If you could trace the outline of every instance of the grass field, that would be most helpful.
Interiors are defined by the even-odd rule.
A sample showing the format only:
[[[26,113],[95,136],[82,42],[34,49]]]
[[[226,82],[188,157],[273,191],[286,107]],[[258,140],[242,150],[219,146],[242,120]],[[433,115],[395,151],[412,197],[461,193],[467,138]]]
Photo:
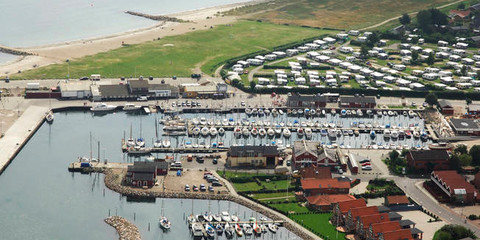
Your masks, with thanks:
[[[288,212],[302,213],[311,212],[305,207],[301,206],[297,203],[282,203],[280,204],[270,204],[269,206],[276,209],[281,211]]]
[[[257,191],[261,190],[265,187],[266,190],[282,190],[287,189],[287,184],[288,180],[278,180],[276,181],[272,181],[268,182],[264,181],[261,181],[261,185],[259,185],[255,182],[237,183],[232,183],[235,188],[237,192],[252,191]],[[288,188],[293,188],[294,186],[290,183],[288,183]]]
[[[115,50],[86,57],[70,62],[70,78],[77,78],[83,76],[89,76],[94,73],[100,74],[104,77],[127,77],[137,75],[161,77],[180,76],[189,76],[194,71],[200,69],[207,74],[211,74],[215,71],[217,64],[234,57],[261,50],[268,50],[280,45],[328,33],[335,33],[331,31],[272,24],[253,21],[240,21],[228,26],[220,26],[207,30],[196,31],[182,35],[169,37],[141,44],[126,46]],[[67,63],[52,65],[24,72],[10,77],[14,79],[30,79],[65,78],[67,73]]]
[[[303,221],[303,225],[313,230],[313,231],[321,234],[329,239],[345,239],[345,235],[341,232],[337,232],[334,226],[329,223],[329,219],[332,214],[330,213],[323,214],[315,214],[293,215],[288,216],[301,222]]]
[[[412,12],[420,10],[443,5],[447,3],[454,2],[454,0],[408,0],[402,1],[380,0],[361,0],[357,1],[349,0],[299,0],[289,1],[282,0],[271,3],[265,3],[255,6],[240,8],[235,11],[230,12],[230,14],[249,14],[247,18],[258,19],[275,23],[298,25],[304,25],[318,27],[325,27],[341,29],[355,29],[370,26],[388,19],[402,14],[406,12]],[[254,11],[259,11],[256,15]]]

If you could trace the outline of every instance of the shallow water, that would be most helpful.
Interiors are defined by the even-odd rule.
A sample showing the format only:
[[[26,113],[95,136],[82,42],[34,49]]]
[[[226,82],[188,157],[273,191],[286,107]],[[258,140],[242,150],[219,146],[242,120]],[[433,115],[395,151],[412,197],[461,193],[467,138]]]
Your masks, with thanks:
[[[142,0],[138,1],[118,0],[92,0],[88,1],[80,0],[71,0],[67,1],[57,0],[46,0],[42,1],[32,0],[17,0],[13,1],[0,1],[0,8],[2,12],[0,16],[0,29],[1,35],[0,44],[15,47],[35,46],[116,34],[130,30],[152,26],[158,22],[125,14],[124,12],[130,10],[150,14],[168,14],[245,1],[243,0],[211,0],[205,1],[183,0],[172,1],[162,0]]]
[[[227,210],[238,215],[242,220],[252,216],[260,217],[247,208],[231,202],[181,199],[165,199],[163,203],[165,214],[172,222],[171,232],[163,233],[158,226],[158,219],[162,211],[162,200],[157,198],[155,203],[145,203],[131,202],[117,193],[111,191],[104,186],[102,174],[85,175],[67,172],[68,164],[81,156],[88,156],[90,151],[89,135],[91,131],[93,142],[93,155],[97,155],[97,141],[101,141],[100,154],[102,159],[106,158],[111,161],[124,162],[132,160],[125,157],[121,152],[120,140],[129,129],[132,122],[133,133],[139,134],[140,125],[142,125],[142,136],[148,139],[155,137],[153,123],[156,115],[129,115],[122,113],[111,114],[100,117],[94,116],[88,112],[65,112],[56,114],[53,125],[44,124],[26,145],[0,177],[0,239],[106,239],[116,239],[116,230],[102,221],[110,214],[123,216],[137,225],[144,239],[191,239],[184,217],[192,213],[201,213],[209,210],[214,213]],[[282,227],[280,232],[275,235],[270,233],[261,236],[265,239],[299,239]]]
[[[5,54],[7,53],[0,52],[0,66],[3,63],[7,63],[7,62],[15,60],[15,59],[19,57],[18,56],[10,54]]]

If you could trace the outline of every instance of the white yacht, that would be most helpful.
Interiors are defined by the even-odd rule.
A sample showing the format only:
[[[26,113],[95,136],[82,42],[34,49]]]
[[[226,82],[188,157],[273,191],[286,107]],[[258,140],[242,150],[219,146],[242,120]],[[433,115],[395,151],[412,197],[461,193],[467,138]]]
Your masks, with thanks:
[[[136,111],[141,109],[143,107],[130,103],[126,103],[123,108],[124,111]]]
[[[107,112],[115,110],[117,106],[105,104],[106,103],[99,103],[89,109],[93,112]]]

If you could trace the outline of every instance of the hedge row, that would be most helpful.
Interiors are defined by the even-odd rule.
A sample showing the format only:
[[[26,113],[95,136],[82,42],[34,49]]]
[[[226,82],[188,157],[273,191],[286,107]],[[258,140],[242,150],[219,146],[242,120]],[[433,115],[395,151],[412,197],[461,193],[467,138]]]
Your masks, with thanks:
[[[266,181],[264,180],[269,179],[273,181],[278,180],[285,180],[287,179],[287,175],[276,175],[272,176],[264,175],[259,175],[257,176],[247,176],[235,177],[231,177],[227,180],[229,180],[234,183],[238,183],[255,182],[256,180],[257,179],[261,181]]]
[[[330,66],[303,66],[301,67],[305,69],[318,70],[333,70],[334,68]],[[263,69],[288,69],[292,68],[290,66],[286,66],[270,65],[263,65]]]

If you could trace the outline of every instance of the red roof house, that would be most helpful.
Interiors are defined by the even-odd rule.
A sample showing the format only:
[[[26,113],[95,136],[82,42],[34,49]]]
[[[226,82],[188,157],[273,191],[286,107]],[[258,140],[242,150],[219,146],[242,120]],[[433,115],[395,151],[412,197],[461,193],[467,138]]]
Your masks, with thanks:
[[[402,230],[397,230],[386,232],[380,233],[379,236],[379,240],[413,240],[413,238],[410,229],[400,229]]]
[[[459,174],[455,171],[435,171],[431,173],[431,179],[436,185],[439,188],[450,197],[450,202],[461,203],[473,203],[479,199],[478,192],[473,185],[467,182],[464,177]]]
[[[358,219],[356,227],[356,235],[362,237],[360,238],[364,238],[366,235],[370,226],[375,223],[389,222],[390,220],[388,213],[381,213],[379,214],[368,215],[360,216]]]
[[[333,209],[335,204],[342,201],[354,200],[357,199],[353,196],[348,194],[333,194],[331,195],[318,195],[310,196],[306,197],[307,202],[308,204],[307,206],[312,209],[323,211],[329,211]]]
[[[338,202],[335,206],[333,210],[332,222],[337,224],[338,225],[343,225],[345,221],[345,218],[348,212],[351,208],[366,207],[366,203],[364,199],[363,198],[359,198],[359,199],[344,201]]]
[[[401,228],[400,223],[397,221],[388,221],[390,222],[374,223],[371,225],[370,226],[366,234],[366,239],[378,239],[379,234],[381,233],[393,231],[402,229]]]
[[[406,205],[410,204],[410,202],[406,195],[394,195],[392,196],[387,196],[385,199],[385,206],[398,205]]]
[[[369,206],[365,207],[351,208],[346,216],[345,225],[347,231],[350,232],[354,231],[356,228],[357,222],[359,218],[359,217],[369,215],[379,214],[378,207],[376,206]]]
[[[346,181],[340,181],[337,179],[301,179],[301,185],[304,192],[305,197],[314,195],[325,194],[348,194],[350,187],[350,182]]]

